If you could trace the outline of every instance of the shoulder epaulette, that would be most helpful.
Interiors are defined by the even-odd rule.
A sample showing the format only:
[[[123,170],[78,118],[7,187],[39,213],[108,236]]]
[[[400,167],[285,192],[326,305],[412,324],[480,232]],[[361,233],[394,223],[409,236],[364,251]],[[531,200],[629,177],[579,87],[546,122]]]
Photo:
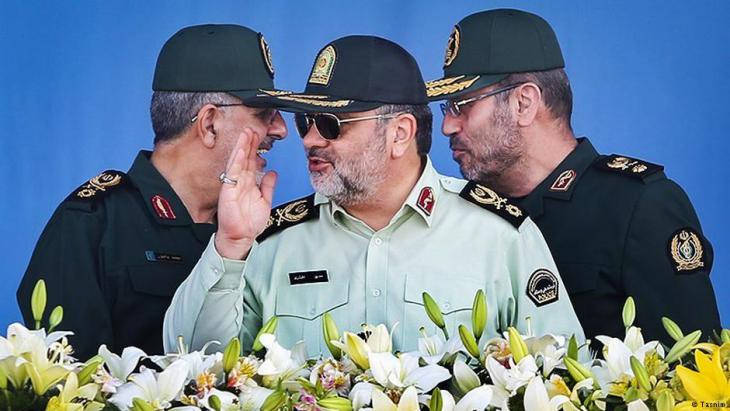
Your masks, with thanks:
[[[511,223],[514,227],[519,228],[527,216],[526,212],[514,204],[511,198],[499,194],[493,190],[485,186],[472,181],[469,181],[459,194],[459,196],[466,200],[498,215]]]
[[[272,209],[269,220],[266,227],[262,233],[257,237],[257,241],[261,242],[268,237],[273,234],[308,220],[319,217],[319,208],[315,206],[314,202],[315,194],[310,194],[312,195],[285,203]]]
[[[85,182],[71,193],[65,200],[71,202],[92,204],[108,195],[112,191],[126,185],[129,180],[127,175],[121,171],[111,170],[107,170]]]
[[[621,155],[611,154],[613,155],[599,156],[594,163],[595,167],[602,170],[621,174],[642,180],[663,170],[663,166]]]

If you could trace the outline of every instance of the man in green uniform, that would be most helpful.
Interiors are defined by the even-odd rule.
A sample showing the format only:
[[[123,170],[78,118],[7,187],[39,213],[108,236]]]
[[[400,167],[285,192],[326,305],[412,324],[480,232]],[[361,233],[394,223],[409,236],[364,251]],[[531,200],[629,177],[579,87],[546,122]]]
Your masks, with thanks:
[[[395,43],[373,36],[349,36],[331,42],[318,53],[304,94],[278,94],[279,103],[296,112],[296,121],[308,160],[308,170],[316,193],[270,210],[272,183],[255,186],[252,149],[238,150],[226,172],[228,179],[221,189],[218,231],[188,279],[180,286],[166,315],[164,335],[166,350],[174,349],[179,335],[195,349],[211,340],[226,341],[238,335],[248,350],[263,321],[278,316],[278,339],[289,348],[303,338],[311,356],[327,351],[321,334],[321,316],[328,311],[342,329],[358,331],[362,323],[399,325],[393,336],[396,350],[416,350],[419,327],[431,325],[422,305],[422,292],[430,293],[444,312],[446,325],[453,334],[459,324],[470,324],[473,295],[479,289],[486,290],[489,316],[484,339],[496,336],[511,324],[528,333],[530,317],[534,333],[583,334],[548,249],[537,227],[516,205],[486,186],[441,175],[434,169],[429,158],[432,119],[420,70],[412,56]],[[256,139],[247,143],[255,148]]]
[[[187,276],[215,229],[215,216],[219,190],[219,176],[241,132],[254,132],[263,136],[259,149],[266,152],[276,140],[286,137],[286,126],[277,110],[251,107],[265,104],[265,98],[256,97],[259,89],[273,88],[273,71],[268,47],[262,35],[244,27],[233,25],[201,25],[182,29],[166,42],[159,56],[154,77],[151,116],[155,135],[153,152],[141,150],[127,174],[110,169],[91,179],[72,192],[57,209],[41,235],[17,294],[19,304],[27,325],[33,324],[30,302],[32,290],[37,280],[44,279],[47,285],[49,306],[63,305],[64,318],[60,328],[76,333],[70,339],[77,357],[84,360],[95,354],[101,343],[117,351],[126,346],[136,346],[150,353],[162,353],[161,332],[164,313],[176,288]],[[257,157],[257,167],[263,168],[264,159]]]
[[[666,316],[677,322],[686,332],[701,328],[706,339],[720,324],[715,298],[709,276],[713,259],[712,247],[703,234],[696,214],[684,191],[663,173],[662,166],[622,155],[600,155],[587,138],[575,138],[571,127],[572,95],[558,41],[551,27],[540,16],[516,10],[501,9],[476,13],[465,18],[456,25],[448,41],[443,78],[427,83],[430,100],[447,100],[442,106],[444,114],[443,133],[449,137],[453,155],[465,177],[494,187],[512,196],[521,198],[519,203],[540,228],[548,243],[587,336],[606,335],[621,337],[624,333],[621,312],[626,297],[633,296],[637,309],[636,325],[642,328],[645,338],[673,343],[662,327],[661,317]]]

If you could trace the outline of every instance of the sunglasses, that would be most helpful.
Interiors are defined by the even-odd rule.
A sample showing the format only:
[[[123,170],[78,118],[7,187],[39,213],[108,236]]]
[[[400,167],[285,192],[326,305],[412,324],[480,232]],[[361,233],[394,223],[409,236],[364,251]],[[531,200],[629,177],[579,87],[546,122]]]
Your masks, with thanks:
[[[475,102],[516,88],[525,83],[526,82],[520,82],[503,87],[474,97],[456,101],[450,100],[440,104],[439,106],[444,116],[449,115],[456,117],[460,116],[462,112],[462,107],[463,107]]]
[[[312,125],[316,126],[317,130],[322,137],[328,140],[335,140],[340,136],[342,124],[353,122],[369,120],[394,118],[403,113],[399,112],[397,113],[385,114],[341,119],[333,114],[329,113],[306,114],[300,113],[295,114],[295,124],[300,137],[304,138],[309,131]]]

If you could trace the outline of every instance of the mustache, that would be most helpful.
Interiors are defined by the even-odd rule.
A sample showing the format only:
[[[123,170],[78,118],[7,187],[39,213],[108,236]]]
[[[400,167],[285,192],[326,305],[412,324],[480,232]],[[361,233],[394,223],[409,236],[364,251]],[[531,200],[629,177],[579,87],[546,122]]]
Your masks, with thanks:
[[[449,141],[449,146],[452,151],[455,150],[459,150],[466,151],[467,147],[460,143],[456,138],[452,136]]]
[[[306,151],[306,153],[308,158],[315,157],[316,157],[331,163],[334,163],[334,157],[327,152],[322,148],[312,148]]]

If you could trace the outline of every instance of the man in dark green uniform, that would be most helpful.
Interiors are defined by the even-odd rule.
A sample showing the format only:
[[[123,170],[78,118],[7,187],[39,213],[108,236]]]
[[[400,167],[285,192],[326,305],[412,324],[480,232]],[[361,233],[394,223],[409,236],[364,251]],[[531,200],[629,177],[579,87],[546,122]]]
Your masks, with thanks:
[[[57,209],[41,235],[17,293],[18,301],[26,323],[33,324],[30,302],[33,287],[40,278],[46,280],[49,306],[63,305],[64,319],[59,328],[76,333],[70,339],[76,357],[84,360],[96,354],[100,344],[106,344],[115,352],[126,346],[136,346],[149,353],[162,353],[162,318],[176,289],[195,265],[215,228],[215,216],[220,184],[219,177],[241,133],[255,134],[261,138],[259,154],[270,149],[274,141],[286,137],[286,126],[277,110],[266,108],[268,99],[256,96],[260,89],[272,89],[274,75],[269,48],[262,35],[244,27],[233,25],[201,25],[182,29],[167,41],[159,56],[154,77],[151,116],[155,133],[154,151],[140,151],[128,173],[109,170],[91,179],[72,192]],[[257,165],[262,169],[266,162],[259,156]]]
[[[587,337],[592,338],[597,335],[624,336],[621,309],[628,295],[635,299],[637,310],[636,322],[647,339],[658,339],[667,344],[672,342],[662,326],[661,317],[666,316],[676,321],[685,332],[701,328],[706,339],[720,324],[715,297],[709,276],[713,260],[712,246],[703,234],[696,214],[683,189],[665,176],[662,166],[621,155],[600,155],[587,138],[575,138],[571,127],[572,95],[557,37],[548,23],[538,16],[518,10],[499,9],[476,13],[465,18],[456,25],[447,43],[443,78],[427,83],[430,100],[447,100],[441,107],[444,114],[443,133],[450,138],[450,146],[465,178],[479,181],[517,199],[540,228],[548,243]]]

